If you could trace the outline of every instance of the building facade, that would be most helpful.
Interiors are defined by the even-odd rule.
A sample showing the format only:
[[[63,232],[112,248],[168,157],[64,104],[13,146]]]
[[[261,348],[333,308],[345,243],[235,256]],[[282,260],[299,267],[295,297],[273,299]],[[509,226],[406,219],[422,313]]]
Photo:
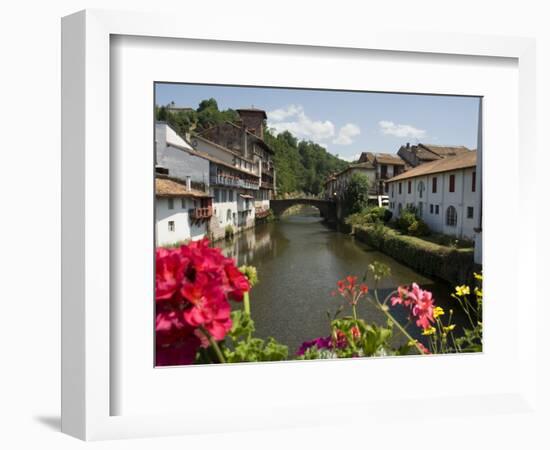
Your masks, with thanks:
[[[353,174],[358,173],[365,175],[374,186],[376,178],[376,168],[369,162],[363,162],[359,163],[350,164],[347,168],[328,177],[324,184],[324,198],[330,200],[336,200],[343,197],[344,194]],[[374,190],[368,192],[374,194]]]
[[[174,245],[192,240],[201,239],[207,235],[209,228],[209,222],[212,215],[212,199],[207,193],[193,189],[190,177],[185,184],[176,179],[172,179],[164,175],[158,175],[155,180],[156,204],[155,208],[156,226],[156,246]]]
[[[434,161],[422,164],[399,175],[387,180],[389,195],[389,208],[392,212],[394,217],[399,217],[404,209],[408,207],[416,208],[417,213],[432,231],[454,236],[458,238],[475,239],[476,229],[480,221],[481,209],[479,191],[481,183],[476,171],[477,157],[477,151],[469,151],[453,157],[441,158]]]
[[[255,218],[255,209],[254,198],[261,185],[260,162],[250,159],[200,136],[182,138],[167,123],[159,122],[156,126],[155,147],[157,176],[169,176],[176,180],[185,181],[189,180],[193,189],[201,192],[213,199],[206,223],[206,233],[213,239],[224,238],[227,229],[235,232],[254,226]],[[185,239],[192,238],[194,229],[189,228],[189,235]],[[163,205],[163,215],[169,213]]]
[[[239,119],[236,123],[227,121],[203,131],[191,139],[193,146],[195,142],[199,149],[207,143],[216,145],[225,149],[234,154],[235,158],[246,165],[254,165],[256,174],[260,177],[260,187],[252,193],[257,211],[260,215],[269,209],[269,202],[274,196],[276,192],[276,174],[273,156],[274,152],[264,141],[265,122],[267,118],[265,111],[254,108],[238,109]]]
[[[391,178],[398,175],[404,171],[406,167],[405,163],[399,156],[388,153],[383,153],[363,152],[359,158],[358,163],[364,163],[369,162],[374,167],[375,171],[374,183],[372,189],[374,195],[387,195],[388,191],[386,181]]]

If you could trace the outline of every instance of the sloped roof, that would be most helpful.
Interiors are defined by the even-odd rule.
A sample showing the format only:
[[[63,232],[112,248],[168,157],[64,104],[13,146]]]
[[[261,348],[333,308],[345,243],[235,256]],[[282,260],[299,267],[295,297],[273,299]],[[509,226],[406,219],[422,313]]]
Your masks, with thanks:
[[[455,156],[467,152],[472,151],[464,146],[445,146],[429,144],[418,144],[431,152],[443,157]]]
[[[358,163],[371,163],[372,166],[377,162],[381,164],[400,165],[405,165],[405,163],[398,155],[390,153],[374,152],[362,152],[358,161]]]
[[[432,174],[451,171],[465,168],[474,167],[476,166],[477,158],[477,151],[467,151],[469,152],[464,152],[456,156],[452,156],[440,159],[420,165],[386,181],[391,182]]]
[[[252,107],[248,108],[240,108],[235,110],[239,113],[241,112],[245,112],[262,113],[264,119],[267,119],[267,116],[265,111],[261,109]]]
[[[385,153],[375,153],[375,158],[377,162],[382,164],[399,165],[405,165],[405,163],[400,157],[395,154]]]
[[[158,178],[158,176],[155,180],[155,192],[157,197],[185,197],[204,198],[211,197],[207,193],[193,189],[187,191],[186,185],[180,182],[176,181],[172,179],[164,178]]]

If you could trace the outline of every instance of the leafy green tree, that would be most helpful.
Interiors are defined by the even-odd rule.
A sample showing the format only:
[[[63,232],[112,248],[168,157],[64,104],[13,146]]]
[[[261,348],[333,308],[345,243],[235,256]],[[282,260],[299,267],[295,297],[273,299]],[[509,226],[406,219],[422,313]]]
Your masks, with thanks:
[[[368,191],[371,184],[369,177],[361,173],[353,173],[347,186],[344,192],[343,201],[344,199],[344,207],[347,215],[358,213],[366,207],[368,202]]]

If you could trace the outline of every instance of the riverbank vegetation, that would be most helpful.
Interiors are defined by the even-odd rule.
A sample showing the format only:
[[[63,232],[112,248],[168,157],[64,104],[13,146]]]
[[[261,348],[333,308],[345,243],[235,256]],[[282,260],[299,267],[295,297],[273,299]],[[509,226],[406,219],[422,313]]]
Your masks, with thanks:
[[[278,134],[266,127],[264,134],[264,141],[274,150],[274,161],[277,172],[276,183],[277,191],[281,194],[303,192],[308,195],[319,195],[322,191],[324,181],[330,174],[342,170],[348,166],[347,162],[331,154],[322,146],[311,141],[300,140],[287,130]],[[188,132],[200,132],[210,127],[226,121],[234,122],[238,121],[239,117],[236,111],[231,109],[219,110],[217,102],[213,97],[200,102],[197,109],[190,108],[183,111],[171,111],[168,105],[155,107],[157,120],[165,121],[183,136]]]
[[[472,247],[462,248],[442,245],[423,238],[404,234],[400,231],[380,223],[353,227],[355,238],[384,253],[398,261],[428,276],[435,276],[452,284],[461,284],[471,280],[475,271],[481,269],[474,262],[474,251]]]
[[[451,296],[456,302],[456,309],[462,308],[468,318],[468,325],[460,330],[453,321],[454,308],[445,310],[439,306],[431,293],[414,283],[409,286],[401,286],[384,298],[380,298],[377,287],[381,280],[390,275],[390,268],[377,262],[370,264],[360,282],[357,276],[349,276],[337,282],[337,289],[331,294],[342,301],[329,316],[327,335],[304,342],[294,356],[289,356],[289,348],[272,338],[262,339],[256,336],[253,318],[253,286],[259,282],[255,267],[245,266],[237,268],[233,259],[224,257],[220,249],[210,247],[207,239],[174,248],[158,248],[156,252],[156,366],[193,364],[280,361],[290,359],[320,359],[419,354],[455,353],[482,351],[482,302],[481,275],[475,274],[475,286],[459,285]],[[359,317],[357,305],[363,302],[371,303],[387,317],[384,324],[376,324],[363,317]],[[404,324],[395,319],[396,308],[405,308],[409,321]],[[425,339],[424,344],[412,337],[411,327],[419,328]],[[392,338],[398,332],[406,343],[396,348]],[[352,315],[339,317],[347,304],[351,307]]]

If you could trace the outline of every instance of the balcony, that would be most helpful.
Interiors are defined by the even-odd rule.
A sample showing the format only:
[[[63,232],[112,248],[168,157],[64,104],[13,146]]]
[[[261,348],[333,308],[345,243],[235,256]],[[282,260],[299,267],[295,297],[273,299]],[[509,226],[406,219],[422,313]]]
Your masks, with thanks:
[[[268,164],[264,162],[262,162],[262,173],[264,173],[271,174],[272,176],[274,170],[273,167]]]
[[[190,211],[190,215],[192,220],[196,220],[209,219],[212,215],[212,208],[213,207],[210,206],[206,207],[196,208]]]
[[[262,181],[261,183],[261,187],[265,189],[269,189],[273,190],[274,189],[274,185],[273,184],[268,182]]]
[[[218,185],[225,186],[242,188],[247,189],[252,189],[256,190],[259,189],[259,181],[246,180],[236,177],[232,177],[219,175],[217,176],[210,176],[210,185]]]

